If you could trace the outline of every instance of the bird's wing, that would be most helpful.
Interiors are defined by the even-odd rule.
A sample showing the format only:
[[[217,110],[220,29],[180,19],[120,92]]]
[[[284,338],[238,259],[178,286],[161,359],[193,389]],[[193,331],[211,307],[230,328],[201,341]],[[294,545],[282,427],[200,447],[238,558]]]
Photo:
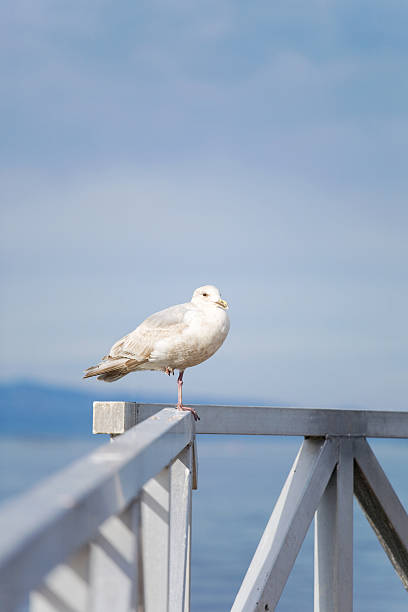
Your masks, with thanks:
[[[188,325],[186,318],[187,313],[191,310],[191,304],[180,304],[156,313],[147,318],[139,327],[115,343],[107,357],[112,358],[126,357],[131,359],[144,360],[148,359],[158,341],[171,336],[178,337]]]

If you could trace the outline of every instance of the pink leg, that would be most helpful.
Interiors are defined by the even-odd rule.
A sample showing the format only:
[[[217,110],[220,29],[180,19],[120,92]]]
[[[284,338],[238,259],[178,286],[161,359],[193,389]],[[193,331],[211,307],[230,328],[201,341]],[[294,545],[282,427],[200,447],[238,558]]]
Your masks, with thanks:
[[[190,407],[183,406],[182,401],[182,395],[183,377],[184,371],[180,371],[177,381],[178,385],[178,398],[177,409],[180,410],[190,411],[193,415],[195,421],[200,420],[198,413],[192,408]]]

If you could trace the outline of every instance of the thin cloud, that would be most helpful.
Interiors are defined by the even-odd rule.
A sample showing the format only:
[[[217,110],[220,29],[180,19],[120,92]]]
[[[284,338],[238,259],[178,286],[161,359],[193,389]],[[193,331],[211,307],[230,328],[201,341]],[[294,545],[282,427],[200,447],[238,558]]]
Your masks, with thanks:
[[[78,385],[81,370],[104,354],[111,344],[156,309],[189,299],[195,286],[208,282],[217,284],[231,303],[232,334],[216,358],[189,372],[188,385],[194,393],[253,397],[254,402],[266,397],[301,403],[356,404],[383,408],[388,398],[394,407],[402,407],[408,392],[406,378],[407,353],[405,268],[407,208],[406,141],[408,136],[405,4],[373,2],[364,12],[353,2],[270,3],[200,2],[196,3],[155,1],[148,5],[100,3],[80,6],[43,0],[37,3],[2,4],[7,13],[3,22],[2,139],[3,239],[2,376],[26,376]],[[169,390],[168,379],[140,375],[119,384],[112,393],[128,388]]]

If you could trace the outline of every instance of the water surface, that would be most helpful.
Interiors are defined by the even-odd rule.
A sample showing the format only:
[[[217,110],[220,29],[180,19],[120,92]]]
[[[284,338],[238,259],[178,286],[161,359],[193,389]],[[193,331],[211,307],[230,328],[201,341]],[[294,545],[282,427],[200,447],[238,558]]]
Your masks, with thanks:
[[[199,466],[199,490],[193,492],[192,612],[224,612],[229,610],[302,440],[302,438],[230,436],[198,436]],[[82,438],[16,437],[0,437],[0,501],[18,494],[107,440],[105,436],[90,436]],[[358,612],[405,612],[408,608],[408,596],[359,507],[355,501],[355,550],[354,554],[355,608]],[[307,536],[278,607],[278,612],[292,612],[296,610],[313,610],[313,525]],[[408,441],[392,440],[375,440],[370,442],[405,507],[408,508],[408,483],[406,467],[408,463]]]

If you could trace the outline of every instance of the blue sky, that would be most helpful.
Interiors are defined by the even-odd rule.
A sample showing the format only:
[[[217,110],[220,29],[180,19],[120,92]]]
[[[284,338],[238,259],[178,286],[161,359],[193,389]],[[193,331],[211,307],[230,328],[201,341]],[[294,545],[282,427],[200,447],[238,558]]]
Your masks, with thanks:
[[[301,405],[407,409],[408,382],[407,281],[407,210],[408,74],[406,25],[408,6],[405,2],[196,2],[155,0],[148,2],[54,2],[43,0],[1,3],[1,155],[3,285],[1,370],[3,379],[25,377],[98,391],[103,384],[80,380],[82,369],[96,362],[114,342],[152,312],[189,299],[195,287],[205,283],[216,284],[230,303],[231,331],[224,347],[209,361],[186,373],[185,396],[194,400],[194,394],[231,401],[289,403]],[[108,387],[115,399],[126,389],[175,393],[175,382],[158,374],[140,373]]]

